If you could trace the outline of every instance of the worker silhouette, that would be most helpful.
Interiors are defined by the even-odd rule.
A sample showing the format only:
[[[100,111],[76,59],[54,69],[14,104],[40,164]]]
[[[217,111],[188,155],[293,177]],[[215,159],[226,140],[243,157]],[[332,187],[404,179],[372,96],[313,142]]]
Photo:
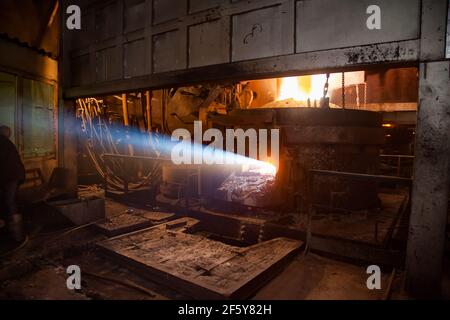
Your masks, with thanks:
[[[9,237],[16,242],[22,242],[24,239],[23,222],[22,215],[17,211],[16,196],[19,185],[25,180],[25,169],[15,145],[10,141],[11,129],[6,126],[0,126],[0,206],[1,217],[6,222],[0,223],[7,226]]]

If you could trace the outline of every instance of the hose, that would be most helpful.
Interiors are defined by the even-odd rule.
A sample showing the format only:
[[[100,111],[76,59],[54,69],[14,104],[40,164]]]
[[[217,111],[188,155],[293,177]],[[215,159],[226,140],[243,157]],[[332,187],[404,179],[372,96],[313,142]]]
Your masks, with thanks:
[[[98,100],[94,98],[77,99],[77,115],[81,120],[81,126],[87,138],[85,145],[87,152],[93,163],[96,170],[99,174],[113,189],[122,190],[125,183],[123,179],[117,173],[126,172],[124,167],[125,165],[122,161],[115,159],[109,159],[107,163],[100,155],[104,153],[116,154],[120,154],[117,148],[108,125],[105,120],[105,116]],[[159,174],[160,163],[154,163],[147,173],[137,181],[128,183],[129,190],[136,190],[147,184],[152,180],[159,179],[160,173]],[[154,145],[149,147],[154,149]]]

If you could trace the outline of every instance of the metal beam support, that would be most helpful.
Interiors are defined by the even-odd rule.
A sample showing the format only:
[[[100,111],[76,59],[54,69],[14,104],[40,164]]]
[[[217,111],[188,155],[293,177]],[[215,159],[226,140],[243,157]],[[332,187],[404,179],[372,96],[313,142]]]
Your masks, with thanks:
[[[124,125],[129,127],[128,105],[127,107],[127,96],[126,94],[122,94],[122,107],[123,113]]]
[[[307,75],[315,73],[334,72],[342,71],[345,67],[345,71],[356,71],[364,68],[379,67],[379,65],[415,66],[419,60],[420,43],[417,39],[399,42],[362,46],[347,48],[295,54],[222,64],[183,70],[141,76],[128,79],[108,81],[85,86],[66,88],[64,92],[65,99],[93,96],[97,95],[112,94],[119,92],[131,92],[142,89],[156,89],[179,86],[211,81],[244,80],[262,79],[272,77]]]
[[[75,113],[75,105],[74,101],[62,101],[61,99],[60,108],[58,111],[61,115],[59,126],[60,143],[59,148],[59,166],[67,170],[66,191],[73,195],[75,198],[77,195],[77,178],[78,168],[76,159],[77,157],[77,151],[78,137],[76,133],[78,130],[78,125]]]
[[[421,38],[420,57],[420,61],[431,61],[440,60],[445,58],[445,50],[446,30],[447,18],[448,0],[422,0],[421,27]]]
[[[431,297],[439,295],[440,290],[447,218],[450,178],[450,62],[446,61],[425,63],[420,64],[418,125],[416,135],[416,156],[414,174],[412,203],[407,254],[407,275],[406,288],[416,297]]]

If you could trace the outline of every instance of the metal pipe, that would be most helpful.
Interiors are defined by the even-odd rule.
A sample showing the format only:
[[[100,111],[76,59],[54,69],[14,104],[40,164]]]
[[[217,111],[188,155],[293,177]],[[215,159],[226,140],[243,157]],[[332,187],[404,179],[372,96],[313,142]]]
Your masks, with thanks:
[[[104,153],[100,156],[102,157],[106,157],[119,158],[133,160],[137,159],[148,160],[167,161],[172,161],[171,159],[154,157],[144,156],[128,155],[116,154]]]
[[[152,91],[146,91],[145,96],[146,94],[146,109],[147,123],[147,127],[148,125],[147,131],[150,132],[152,131],[152,122],[151,109]]]
[[[403,183],[407,185],[412,185],[412,178],[406,178],[393,176],[377,175],[366,174],[346,172],[335,171],[321,170],[310,170],[311,175],[332,176],[337,176],[354,180],[372,181],[379,182],[390,182]]]
[[[125,126],[129,126],[128,110],[127,105],[127,101],[126,94],[122,94],[122,106],[123,114],[124,124]]]

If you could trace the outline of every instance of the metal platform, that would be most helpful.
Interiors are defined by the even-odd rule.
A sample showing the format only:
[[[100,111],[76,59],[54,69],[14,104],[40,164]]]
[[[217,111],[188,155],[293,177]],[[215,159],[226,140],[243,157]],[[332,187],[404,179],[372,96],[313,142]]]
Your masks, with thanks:
[[[292,255],[299,251],[303,246],[303,242],[285,238],[278,238],[246,247],[236,247],[198,235],[185,233],[198,227],[198,220],[190,218],[182,218],[143,230],[106,240],[98,244],[99,248],[120,263],[147,278],[165,285],[196,299],[241,299],[249,297],[268,280],[274,276]]]
[[[100,222],[95,225],[98,230],[109,237],[117,236],[123,234],[146,228],[163,223],[175,218],[175,213],[146,210],[130,207],[115,201],[107,200],[105,205],[107,220]]]

